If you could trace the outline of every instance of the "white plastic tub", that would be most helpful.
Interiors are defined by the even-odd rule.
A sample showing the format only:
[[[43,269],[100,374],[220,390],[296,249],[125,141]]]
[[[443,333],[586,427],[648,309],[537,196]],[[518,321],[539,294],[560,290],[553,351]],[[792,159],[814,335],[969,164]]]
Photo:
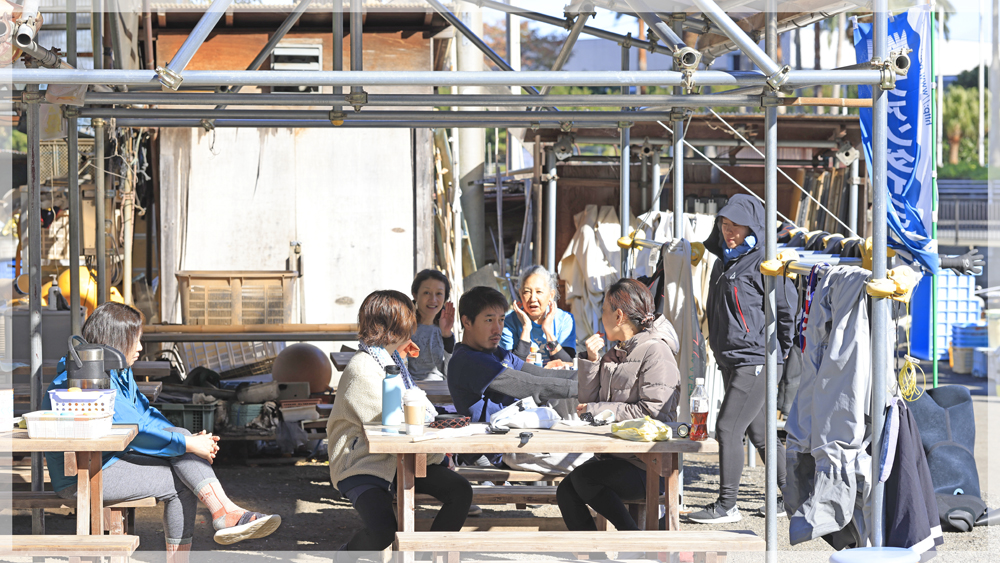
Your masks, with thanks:
[[[53,389],[48,391],[53,411],[75,414],[88,414],[113,415],[116,396],[116,389],[95,389],[79,390]]]
[[[86,414],[52,411],[35,411],[24,415],[26,422],[29,438],[92,439],[100,438],[110,433],[112,428],[113,414]]]

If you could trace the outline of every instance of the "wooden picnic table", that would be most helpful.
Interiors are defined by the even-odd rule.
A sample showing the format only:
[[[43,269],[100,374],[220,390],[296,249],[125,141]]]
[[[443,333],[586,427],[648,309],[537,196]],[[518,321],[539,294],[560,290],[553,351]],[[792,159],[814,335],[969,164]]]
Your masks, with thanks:
[[[658,530],[659,510],[659,477],[665,477],[666,530],[679,530],[679,508],[678,493],[679,453],[718,453],[718,443],[713,439],[697,442],[684,439],[675,439],[658,442],[634,442],[612,436],[610,426],[571,426],[560,424],[549,430],[538,429],[530,430],[533,435],[526,442],[519,437],[520,430],[512,430],[506,434],[479,434],[428,439],[436,431],[425,429],[425,436],[416,441],[400,427],[388,427],[373,424],[364,426],[371,453],[396,454],[398,458],[397,473],[397,518],[400,532],[413,532],[415,523],[415,479],[426,475],[426,455],[432,453],[605,453],[637,455],[647,465],[646,504],[646,527],[650,530]]]
[[[416,386],[425,392],[429,400],[435,404],[452,404],[452,399],[447,381],[415,381]]]
[[[103,495],[102,452],[122,452],[137,435],[137,425],[114,425],[110,434],[98,439],[42,438],[29,439],[27,430],[15,430],[9,433],[0,433],[0,442],[3,451],[24,453],[47,452],[65,452],[65,464],[64,471],[69,475],[77,475],[77,535],[103,535]]]

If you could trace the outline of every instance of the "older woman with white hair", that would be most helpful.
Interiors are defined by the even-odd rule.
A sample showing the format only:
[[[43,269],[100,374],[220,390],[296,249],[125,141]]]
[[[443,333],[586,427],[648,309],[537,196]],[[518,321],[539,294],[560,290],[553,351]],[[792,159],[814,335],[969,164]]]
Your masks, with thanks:
[[[557,303],[559,297],[557,276],[541,266],[537,265],[529,268],[522,273],[516,298],[513,304],[513,311],[506,315],[500,346],[505,349],[512,350],[518,357],[526,358],[530,352],[532,342],[536,345],[544,367],[557,360],[566,363],[571,363],[576,355],[576,342],[575,321],[571,313],[558,308]]]

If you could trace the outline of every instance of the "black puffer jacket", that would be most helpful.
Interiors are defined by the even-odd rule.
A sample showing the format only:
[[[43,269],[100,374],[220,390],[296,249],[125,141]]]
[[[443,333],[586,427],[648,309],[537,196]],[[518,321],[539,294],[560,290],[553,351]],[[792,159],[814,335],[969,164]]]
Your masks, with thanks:
[[[707,302],[707,311],[709,327],[709,342],[717,362],[723,367],[732,368],[749,365],[763,365],[766,359],[764,293],[764,277],[759,268],[764,258],[764,209],[762,204],[752,196],[739,194],[732,197],[727,205],[718,213],[715,226],[709,238],[704,242],[706,249],[719,257],[710,276],[710,289]],[[782,364],[791,346],[793,336],[796,298],[793,284],[786,277],[776,277],[776,311],[779,352],[778,364]],[[757,245],[748,252],[724,265],[723,252],[725,246],[720,225],[723,217],[739,225],[748,226],[758,240]]]

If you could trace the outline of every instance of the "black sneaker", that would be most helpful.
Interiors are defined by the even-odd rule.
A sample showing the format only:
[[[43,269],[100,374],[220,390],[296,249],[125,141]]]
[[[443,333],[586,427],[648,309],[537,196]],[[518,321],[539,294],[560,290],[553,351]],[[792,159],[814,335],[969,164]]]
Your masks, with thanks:
[[[777,518],[787,517],[785,506],[783,500],[783,496],[778,496],[777,501]],[[760,507],[757,511],[758,515],[762,517],[766,517],[766,504]]]
[[[707,524],[719,524],[740,522],[741,515],[737,507],[735,506],[728,510],[723,509],[717,501],[708,505],[702,510],[688,515],[688,520],[698,523]]]

